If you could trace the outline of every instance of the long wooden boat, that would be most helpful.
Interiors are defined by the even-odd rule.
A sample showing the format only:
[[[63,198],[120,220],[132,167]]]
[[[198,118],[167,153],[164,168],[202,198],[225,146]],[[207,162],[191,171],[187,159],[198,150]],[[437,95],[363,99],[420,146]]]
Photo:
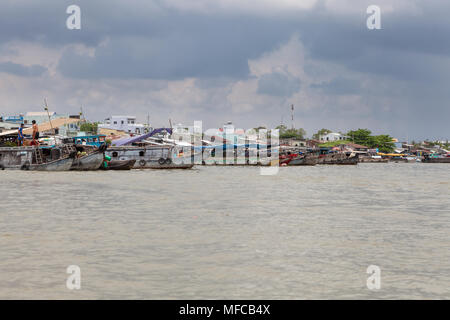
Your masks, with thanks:
[[[319,156],[317,155],[307,154],[305,155],[301,155],[294,158],[288,163],[288,166],[302,166],[300,165],[307,166],[315,166],[318,162],[318,160]]]
[[[426,157],[421,161],[424,163],[450,163],[450,157],[440,157],[434,158],[430,157]]]
[[[127,146],[109,147],[104,153],[114,161],[119,160],[136,160],[133,169],[188,169],[194,166],[190,158],[176,158],[174,155],[175,151],[174,146],[168,145],[164,145],[160,146],[145,146],[141,147],[137,146]]]
[[[386,163],[390,161],[387,159],[381,158],[363,157],[359,157],[358,161],[361,163]]]
[[[331,154],[322,155],[322,157],[319,156],[318,160],[318,164],[337,165],[357,165],[358,161],[358,155],[353,155],[349,153],[329,153]]]
[[[4,147],[0,148],[0,170],[9,170],[54,171],[69,171],[72,165],[76,154],[71,146],[62,145],[60,146],[42,147],[36,146],[14,147]]]

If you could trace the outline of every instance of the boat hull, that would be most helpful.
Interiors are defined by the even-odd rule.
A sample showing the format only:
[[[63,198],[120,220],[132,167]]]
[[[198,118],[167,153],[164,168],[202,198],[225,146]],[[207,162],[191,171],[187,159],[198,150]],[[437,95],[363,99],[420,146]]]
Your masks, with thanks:
[[[306,155],[308,156],[300,156],[292,159],[288,164],[288,166],[315,166],[318,162],[318,156],[312,156]]]
[[[112,161],[135,160],[135,162],[132,169],[191,169],[195,165],[191,163],[190,159],[184,159],[190,163],[183,163],[185,160],[178,158],[173,158],[174,150],[172,146],[150,147],[144,147],[125,146],[121,147],[109,147],[105,153],[112,158]]]
[[[0,170],[14,170],[37,171],[69,171],[74,161],[74,155],[65,153],[67,154],[62,158],[56,158],[52,160],[51,151],[42,162],[42,158],[40,163],[36,163],[36,153],[41,151],[35,147],[8,147],[6,148],[0,148]],[[49,151],[56,150],[58,155],[63,151],[64,145],[63,148],[54,148]]]
[[[106,168],[102,167],[103,170],[130,170],[133,168],[136,161],[137,160],[113,160],[109,162],[107,167]]]
[[[71,168],[74,161],[74,159],[72,158],[63,158],[65,159],[61,159],[42,164],[36,164],[30,165],[29,169],[25,169],[23,170],[40,171],[69,171]]]
[[[89,154],[80,158],[76,158],[73,162],[71,169],[71,170],[84,171],[94,170],[98,170],[102,164],[104,160],[104,156],[103,153],[97,152],[96,152],[92,154]]]
[[[426,158],[421,161],[424,163],[450,163],[450,157],[446,157],[442,158]]]
[[[319,157],[318,160],[318,164],[329,165],[357,165],[358,161],[358,156],[348,156],[347,154],[341,153],[337,153],[339,154],[328,154],[323,157]]]

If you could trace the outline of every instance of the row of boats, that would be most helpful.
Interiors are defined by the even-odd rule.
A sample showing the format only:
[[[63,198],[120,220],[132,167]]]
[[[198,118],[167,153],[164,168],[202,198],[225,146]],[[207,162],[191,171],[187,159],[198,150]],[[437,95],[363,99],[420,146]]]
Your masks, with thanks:
[[[374,158],[363,156],[356,152],[333,152],[323,153],[318,150],[296,151],[267,147],[263,148],[259,145],[202,146],[198,148],[191,145],[187,146],[181,146],[176,143],[148,144],[136,143],[129,145],[108,145],[104,136],[88,136],[84,137],[65,138],[59,141],[54,137],[47,145],[10,147],[0,147],[0,169],[44,171],[63,171],[74,170],[78,171],[97,170],[163,169],[191,169],[195,164],[210,165],[256,165],[265,166],[272,165],[289,166],[340,165],[355,165],[361,162],[386,162],[390,161],[401,162],[412,162],[407,159],[398,159]],[[450,162],[450,158],[436,158],[424,157],[421,162]]]
[[[66,171],[73,170],[80,171],[103,170],[157,169],[185,169],[192,168],[193,164],[189,163],[188,159],[178,158],[177,161],[173,161],[174,150],[174,146],[150,146],[146,147],[124,146],[108,148],[105,142],[99,141],[89,144],[83,144],[77,143],[75,139],[67,139],[58,144],[34,146],[4,147],[0,147],[0,170],[19,170],[42,171]]]

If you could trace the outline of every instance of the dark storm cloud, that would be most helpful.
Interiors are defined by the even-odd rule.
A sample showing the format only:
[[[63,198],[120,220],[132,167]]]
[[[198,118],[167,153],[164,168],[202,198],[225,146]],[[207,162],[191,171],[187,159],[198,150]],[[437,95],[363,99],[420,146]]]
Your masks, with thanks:
[[[5,63],[0,63],[0,72],[3,72],[13,74],[19,76],[32,77],[36,77],[41,75],[48,70],[44,67],[39,65],[25,66],[23,65],[10,62],[3,62]]]
[[[289,97],[300,90],[300,79],[280,73],[276,72],[270,74],[266,74],[260,77],[258,81],[258,86],[257,93],[262,94],[284,97]]]
[[[92,18],[88,10],[82,10],[82,21],[91,27],[91,31],[85,32],[76,31],[70,32],[66,27],[66,20],[69,15],[66,12],[67,7],[75,2],[79,3],[84,1],[61,0],[63,1],[45,0],[36,1],[14,0],[5,0],[0,3],[0,44],[12,41],[27,41],[42,44],[49,47],[53,47],[73,43],[83,43],[90,46],[96,46],[101,40],[100,28],[95,26],[95,19]],[[101,8],[96,8],[95,4],[102,5],[101,1],[91,1],[92,12],[97,12],[101,14]]]
[[[188,77],[198,77],[202,78],[219,77],[245,78],[249,75],[248,60],[256,58],[262,53],[271,50],[289,39],[291,32],[285,32],[285,24],[274,25],[269,21],[264,21],[259,18],[249,16],[245,17],[190,15],[183,15],[174,12],[169,18],[150,21],[145,30],[161,30],[147,34],[141,33],[134,35],[109,35],[106,44],[97,48],[95,57],[84,57],[72,52],[66,52],[61,59],[59,67],[63,74],[69,77],[83,78],[112,77],[167,79],[182,79]]]
[[[186,77],[228,77],[243,78],[248,75],[248,60],[253,59],[285,42],[295,33],[299,33],[311,57],[340,64],[352,70],[370,74],[380,74],[399,79],[442,76],[448,70],[436,69],[435,62],[429,62],[425,55],[450,56],[450,42],[447,38],[450,31],[450,24],[445,13],[450,11],[450,4],[434,0],[417,2],[423,13],[415,15],[408,12],[382,13],[382,30],[371,31],[366,28],[366,8],[371,2],[366,0],[355,2],[354,6],[359,13],[335,14],[326,10],[322,2],[310,10],[267,16],[229,11],[221,13],[202,14],[166,8],[163,1],[75,1],[82,8],[82,30],[66,30],[65,23],[68,16],[65,11],[74,1],[55,1],[45,0],[40,2],[10,1],[0,5],[0,42],[15,40],[33,41],[50,46],[60,46],[72,43],[81,43],[98,49],[95,57],[82,57],[73,52],[66,52],[60,62],[60,69],[65,76],[80,78],[132,78],[179,79]],[[104,39],[110,39],[104,46],[98,46]]]
[[[439,66],[435,61],[445,57],[450,57],[450,42],[447,37],[450,32],[450,22],[443,12],[450,13],[450,3],[432,0],[417,2],[423,13],[419,14],[413,14],[406,10],[393,13],[384,13],[381,6],[382,30],[370,30],[366,28],[366,20],[368,16],[365,10],[374,1],[361,1],[355,2],[355,8],[359,8],[360,15],[350,14],[333,15],[328,12],[316,10],[314,14],[306,14],[301,24],[302,40],[312,58],[329,61],[346,67],[351,70],[376,75],[384,75],[401,80],[421,80],[438,79],[447,75],[449,70],[447,65]]]

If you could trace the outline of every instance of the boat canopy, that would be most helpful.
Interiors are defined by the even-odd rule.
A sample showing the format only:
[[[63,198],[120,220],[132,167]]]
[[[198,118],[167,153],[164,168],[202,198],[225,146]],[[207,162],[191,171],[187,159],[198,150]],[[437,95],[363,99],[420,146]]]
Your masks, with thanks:
[[[143,135],[132,137],[123,138],[112,141],[112,146],[122,146],[134,143],[136,143],[151,137],[154,135],[165,131],[171,134],[172,134],[172,129],[170,128],[159,128],[155,129],[149,133]]]

